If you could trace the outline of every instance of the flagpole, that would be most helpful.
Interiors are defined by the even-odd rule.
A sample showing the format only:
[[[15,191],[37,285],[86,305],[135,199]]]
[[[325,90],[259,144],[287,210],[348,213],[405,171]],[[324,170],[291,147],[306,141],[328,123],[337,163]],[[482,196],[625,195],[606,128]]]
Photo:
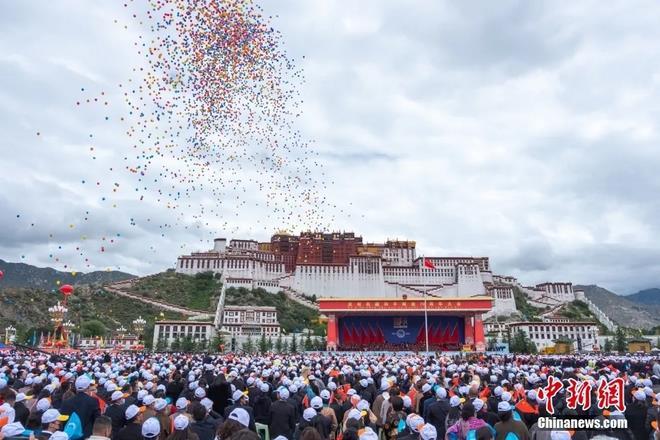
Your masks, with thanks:
[[[428,355],[429,351],[428,324],[427,298],[426,291],[426,283],[425,279],[422,275],[423,267],[423,263],[426,257],[422,257],[422,259],[420,262],[420,276],[422,276],[423,284],[424,311],[425,325],[425,336],[426,354]]]

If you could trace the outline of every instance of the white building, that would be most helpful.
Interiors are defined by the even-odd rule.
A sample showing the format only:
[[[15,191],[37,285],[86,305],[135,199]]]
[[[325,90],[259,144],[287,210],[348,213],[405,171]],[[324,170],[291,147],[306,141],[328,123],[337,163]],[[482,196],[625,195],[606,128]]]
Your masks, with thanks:
[[[435,268],[429,269],[423,266],[423,258],[416,256],[415,241],[389,240],[385,243],[361,243],[350,250],[328,247],[328,256],[345,251],[346,258],[340,263],[329,263],[307,262],[311,257],[306,250],[302,258],[289,252],[296,243],[297,236],[287,236],[287,248],[283,251],[274,250],[278,242],[274,239],[269,243],[259,243],[254,240],[231,239],[228,244],[225,238],[216,239],[212,250],[180,256],[177,261],[176,272],[193,275],[197,273],[211,271],[222,276],[224,287],[262,288],[271,293],[283,291],[294,297],[308,296],[342,298],[367,294],[374,297],[422,297],[425,293],[431,296],[446,298],[456,298],[478,296],[489,296],[493,298],[493,309],[485,317],[496,316],[515,317],[517,310],[514,295],[514,288],[519,289],[526,295],[530,304],[545,310],[584,297],[584,292],[574,290],[571,282],[549,282],[530,287],[522,286],[515,277],[492,274],[488,257],[427,257]]]
[[[281,332],[276,307],[236,306],[224,305],[223,323],[219,329],[227,336],[224,343],[229,344],[228,338],[235,337],[239,344],[245,341],[248,337],[252,337],[255,341],[263,335],[267,338],[277,338]],[[161,337],[168,348],[177,339],[181,340],[189,336],[196,343],[202,341],[211,342],[217,333],[217,329],[212,322],[202,321],[169,321],[155,321],[153,340],[153,347],[156,347]]]
[[[177,339],[182,340],[189,337],[196,342],[204,341],[209,342],[215,337],[216,330],[213,323],[200,321],[184,321],[166,320],[164,321],[156,321],[154,326],[153,343],[154,348],[158,345],[158,341],[162,339],[166,346],[170,346]]]
[[[425,292],[430,296],[456,298],[488,295],[494,298],[494,314],[507,315],[516,311],[511,285],[494,281],[488,257],[428,257],[435,268],[431,269],[423,267],[423,259],[415,255],[414,242],[389,241],[385,244],[360,244],[358,254],[349,256],[345,264],[325,263],[321,264],[297,263],[291,271],[286,272],[283,257],[267,250],[254,240],[230,240],[228,246],[225,238],[215,240],[213,250],[180,256],[177,261],[176,272],[191,275],[208,271],[221,274],[226,287],[263,288],[272,293],[284,290],[297,294],[320,297],[353,297],[367,292],[371,296],[383,297],[422,296]]]
[[[267,337],[275,337],[279,336],[281,331],[277,316],[277,312],[275,307],[237,306],[225,305],[224,307],[222,331],[234,337],[241,337],[246,336],[259,337],[263,334]]]
[[[539,351],[547,347],[554,345],[556,340],[568,340],[573,341],[574,349],[577,350],[581,348],[582,351],[593,351],[598,349],[598,327],[596,323],[592,322],[516,322],[514,323],[509,323],[508,326],[512,339],[517,330],[522,330],[535,344]]]

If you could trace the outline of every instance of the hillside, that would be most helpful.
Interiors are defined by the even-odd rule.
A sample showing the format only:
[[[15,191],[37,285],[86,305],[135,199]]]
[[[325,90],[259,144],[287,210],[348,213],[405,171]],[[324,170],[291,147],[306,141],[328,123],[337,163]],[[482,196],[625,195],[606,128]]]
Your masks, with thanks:
[[[652,305],[660,306],[660,289],[656,288],[652,288],[648,289],[642,290],[634,294],[628,295],[624,297],[628,300],[637,303],[637,304]]]
[[[188,308],[202,311],[215,312],[220,295],[222,285],[219,279],[210,272],[197,274],[193,276],[175,273],[168,271],[137,279],[130,286],[122,290],[138,296]],[[279,321],[284,331],[288,333],[308,328],[320,329],[318,322],[318,311],[300,304],[287,297],[284,293],[272,294],[262,289],[226,288],[225,305],[236,305],[271,306],[277,308]]]
[[[90,323],[99,321],[103,323],[108,333],[123,325],[126,328],[130,328],[133,320],[140,316],[147,321],[146,337],[149,343],[155,317],[160,316],[161,310],[141,302],[109,293],[99,289],[84,286],[76,288],[74,294],[68,298],[69,318],[76,326],[73,331],[77,334]],[[0,322],[4,325],[12,325],[17,328],[19,341],[24,342],[34,334],[35,330],[38,336],[41,332],[47,333],[52,330],[48,309],[62,299],[62,295],[41,289],[25,288],[3,288],[1,292]],[[180,319],[183,317],[176,313],[165,311],[162,316],[169,319]]]
[[[141,296],[162,301],[171,304],[183,306],[192,309],[206,311],[215,311],[220,294],[222,285],[210,272],[197,274],[193,276],[176,273],[172,271],[155,274],[137,279],[126,291]]]
[[[115,282],[124,280],[134,278],[134,275],[118,271],[97,271],[86,273],[79,272],[74,275],[70,272],[62,272],[48,267],[42,268],[22,263],[11,263],[0,259],[0,270],[4,272],[4,276],[0,282],[0,288],[14,287],[21,288],[37,288],[49,290],[56,289],[58,280],[62,284],[82,285],[85,284],[98,284],[110,282]]]
[[[247,305],[270,306],[277,308],[278,315],[278,319],[283,330],[287,333],[298,332],[308,328],[314,329],[316,334],[320,332],[324,326],[318,325],[319,311],[304,306],[290,299],[282,292],[275,294],[270,293],[262,289],[249,290],[244,288],[227,288],[225,305]]]
[[[660,306],[641,305],[631,301],[624,296],[620,296],[599,286],[593,285],[573,287],[584,290],[586,297],[595,304],[617,324],[626,327],[645,329],[660,325]]]

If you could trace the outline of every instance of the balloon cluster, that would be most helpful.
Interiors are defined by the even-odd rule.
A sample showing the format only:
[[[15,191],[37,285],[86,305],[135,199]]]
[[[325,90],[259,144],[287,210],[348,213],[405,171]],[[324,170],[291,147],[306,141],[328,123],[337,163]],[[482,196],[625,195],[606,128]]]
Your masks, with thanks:
[[[110,157],[104,157],[112,180],[77,178],[80,183],[98,192],[100,206],[117,208],[124,203],[116,219],[133,228],[156,226],[164,239],[168,231],[195,229],[206,232],[206,241],[220,234],[236,232],[243,217],[250,210],[261,213],[247,229],[260,228],[268,232],[281,227],[289,230],[326,229],[333,225],[336,214],[324,194],[331,181],[325,174],[316,152],[296,129],[296,120],[301,115],[302,101],[299,89],[304,80],[300,69],[285,50],[281,34],[270,24],[272,20],[251,0],[155,0],[145,3],[129,0],[124,5],[133,21],[125,24],[116,19],[116,24],[141,29],[133,44],[140,61],[132,70],[134,74],[120,82],[114,90],[98,89],[96,84],[84,84],[73,104],[87,115],[101,113],[103,122],[116,116],[124,134],[117,133],[117,151]],[[81,235],[74,248],[88,268],[93,266],[92,254],[105,254],[122,236],[114,231],[94,231],[92,250],[87,235]],[[163,208],[158,222],[142,215],[145,202],[150,213],[156,207]],[[74,269],[56,253],[64,249],[60,246],[48,256],[68,270]],[[87,145],[87,152],[94,162],[101,154],[97,145]],[[87,211],[79,216],[87,222],[94,219],[94,212]],[[85,135],[90,143],[97,138],[93,132]],[[78,225],[72,221],[68,230],[75,231]],[[156,252],[155,246],[150,242],[149,250]]]

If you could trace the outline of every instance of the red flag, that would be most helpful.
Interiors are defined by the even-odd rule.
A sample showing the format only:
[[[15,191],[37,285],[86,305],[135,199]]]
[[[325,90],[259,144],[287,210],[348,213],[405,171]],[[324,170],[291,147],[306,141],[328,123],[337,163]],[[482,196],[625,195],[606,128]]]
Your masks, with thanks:
[[[424,258],[423,263],[423,267],[429,269],[435,269],[435,266],[430,259],[426,258]]]

